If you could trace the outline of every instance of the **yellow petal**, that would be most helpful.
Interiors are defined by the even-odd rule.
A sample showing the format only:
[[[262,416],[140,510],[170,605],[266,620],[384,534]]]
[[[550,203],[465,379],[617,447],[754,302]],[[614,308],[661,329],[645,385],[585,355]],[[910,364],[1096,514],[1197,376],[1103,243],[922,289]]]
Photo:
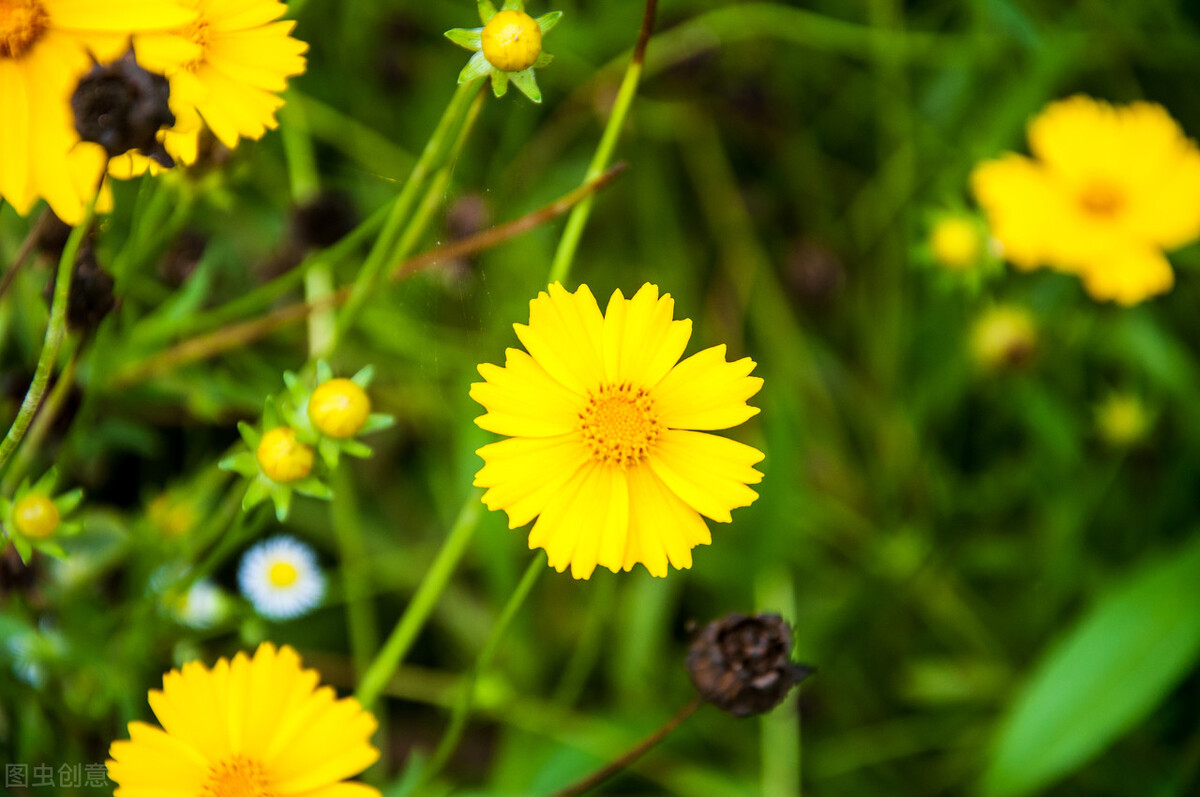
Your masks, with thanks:
[[[637,563],[642,563],[650,574],[657,577],[666,577],[669,564],[678,569],[688,569],[693,565],[691,550],[694,546],[711,543],[711,535],[704,521],[699,514],[662,483],[650,467],[646,465],[630,469],[627,473],[630,495],[630,512],[629,537],[624,568],[629,571]]]
[[[565,388],[548,374],[531,356],[520,350],[509,348],[506,353],[506,365],[502,368],[489,364],[479,365],[479,371],[487,382],[472,384],[469,396],[489,410],[487,414],[475,420],[481,428],[504,435],[538,437],[566,434],[579,428],[579,413],[583,406],[583,398]]]
[[[475,475],[474,486],[488,487],[482,499],[491,510],[503,509],[509,514],[510,528],[516,528],[527,523],[544,510],[549,501],[562,489],[563,485],[589,461],[590,456],[578,432],[551,438],[515,438],[498,442],[481,448],[476,452],[485,460],[485,466]]]
[[[530,321],[528,325],[515,324],[514,328],[523,345],[538,363],[555,379],[573,391],[582,394],[598,386],[604,374],[601,357],[603,334],[603,318],[594,297],[587,286],[583,284],[573,295],[556,283],[530,302]]]
[[[27,81],[24,71],[24,62],[8,58],[0,58],[0,119],[4,119],[0,126],[0,195],[22,215],[28,213],[35,199],[30,187],[30,106],[27,94]]]
[[[745,485],[761,481],[761,474],[750,466],[762,459],[762,454],[751,447],[712,435],[680,430],[669,430],[662,435],[648,460],[650,468],[671,490],[696,511],[718,522],[731,522],[731,509],[751,505],[758,495]]]
[[[1094,299],[1114,301],[1127,306],[1139,303],[1153,296],[1169,291],[1173,287],[1174,277],[1170,264],[1161,252],[1146,246],[1128,246],[1111,250],[1090,263],[1082,269],[1080,275],[1088,292]]]
[[[176,28],[186,24],[195,18],[196,12],[169,0],[106,0],[102,4],[91,0],[42,0],[46,5],[55,28],[77,31],[109,31],[127,35],[132,32]]]
[[[640,387],[650,388],[657,384],[679,360],[690,338],[692,326],[690,320],[672,321],[674,303],[668,294],[659,298],[657,286],[647,283],[627,302],[619,290],[612,295],[604,315],[604,356],[605,374],[608,381],[618,383],[628,381]]]
[[[761,378],[748,376],[756,364],[748,357],[728,364],[725,360],[726,346],[720,345],[702,351],[682,361],[663,378],[651,393],[661,421],[670,428],[710,430],[723,429],[738,425],[759,412],[758,408],[748,406],[745,402],[759,391],[763,383]]]

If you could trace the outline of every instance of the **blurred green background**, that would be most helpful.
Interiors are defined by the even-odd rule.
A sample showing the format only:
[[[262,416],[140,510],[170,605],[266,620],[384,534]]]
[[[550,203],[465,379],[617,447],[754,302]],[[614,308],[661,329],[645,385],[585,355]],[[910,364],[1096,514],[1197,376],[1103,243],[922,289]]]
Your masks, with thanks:
[[[1167,296],[1131,310],[1092,303],[1070,276],[997,272],[967,279],[932,266],[924,241],[938,213],[971,209],[965,181],[974,162],[1023,146],[1024,123],[1048,101],[1080,92],[1111,101],[1161,101],[1190,134],[1200,133],[1200,6],[1180,0],[1054,2],[871,0],[782,3],[663,0],[641,90],[616,156],[632,168],[599,196],[567,287],[586,282],[599,297],[654,281],[697,326],[690,352],[720,343],[759,362],[761,416],[730,434],[766,451],[759,500],[695,552],[694,568],[657,581],[646,574],[543,575],[482,681],[476,718],[439,786],[444,794],[548,794],[603,764],[661,723],[693,695],[683,664],[689,625],[731,611],[776,610],[795,625],[796,656],[819,671],[769,717],[737,720],[708,707],[600,794],[716,796],[810,795],[1200,794],[1200,536],[1196,534],[1200,449],[1200,250],[1176,252],[1177,287]],[[374,633],[386,635],[425,572],[481,465],[473,450],[494,438],[470,422],[483,411],[466,396],[477,362],[501,362],[546,275],[563,222],[376,292],[332,362],[340,374],[375,364],[374,403],[399,424],[374,438],[375,458],[342,467],[333,506],[301,498],[286,528],[318,548],[334,585],[324,607],[300,621],[269,625],[240,603],[229,620],[203,633],[180,626],[156,604],[153,574],[211,553],[189,543],[194,526],[220,534],[225,523],[215,462],[307,353],[303,323],[209,359],[131,382],[116,377],[176,341],[266,312],[270,302],[219,309],[294,265],[293,205],[282,139],[277,132],[186,180],[123,184],[96,246],[116,278],[121,307],[82,347],[63,407],[30,463],[35,474],[52,464],[88,492],[86,528],[66,562],[0,566],[0,762],[98,762],[129,719],[148,717],[144,692],[180,661],[230,654],[265,638],[296,645],[327,681],[349,691],[355,681],[343,602],[347,583],[372,594]],[[477,25],[474,2],[292,2],[310,70],[294,81],[280,123],[311,142],[323,189],[340,191],[362,219],[395,196],[451,94],[467,53],[441,38],[444,29]],[[528,10],[566,12],[544,45],[557,59],[538,75],[545,102],[488,98],[422,248],[524,214],[580,184],[642,21],[640,3],[565,1]],[[381,741],[386,761],[367,776],[397,795],[442,734],[450,701],[532,554],[500,513],[485,516],[464,562],[393,688]],[[13,417],[34,365],[45,321],[46,262],[21,274],[1,306],[4,420]],[[1028,355],[986,369],[971,357],[971,329],[986,309],[1003,303],[1027,309],[1037,330]],[[1146,433],[1117,441],[1097,426],[1097,407],[1114,394],[1135,398],[1149,418]],[[0,209],[0,259],[7,264],[32,222]],[[169,536],[151,506],[160,495],[183,507],[183,538]],[[216,582],[236,594],[237,544],[214,559]],[[339,555],[337,528],[360,527],[366,548],[353,558]],[[364,248],[335,262],[336,282],[352,281]],[[208,243],[197,263],[177,242],[184,232]],[[146,223],[146,207],[167,191],[161,224]]]

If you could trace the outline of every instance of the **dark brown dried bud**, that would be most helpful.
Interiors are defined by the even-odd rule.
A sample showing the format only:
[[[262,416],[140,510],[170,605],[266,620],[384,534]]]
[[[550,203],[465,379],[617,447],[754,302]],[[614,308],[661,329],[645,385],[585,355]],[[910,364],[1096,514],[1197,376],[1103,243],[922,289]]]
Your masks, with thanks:
[[[77,258],[70,287],[66,312],[68,325],[72,329],[78,331],[93,331],[116,305],[116,300],[113,292],[114,284],[113,278],[101,268],[94,255],[91,246],[87,245],[81,249]]]
[[[203,233],[190,229],[182,232],[164,255],[158,266],[159,276],[170,286],[178,288],[193,274],[206,250],[209,239]]]
[[[349,196],[342,191],[323,191],[311,200],[295,209],[291,222],[291,236],[302,249],[323,249],[332,246],[355,228],[359,221],[359,216]]]
[[[51,210],[47,209],[36,229],[36,244],[37,250],[55,260],[60,258],[65,247],[72,228],[56,216]]]
[[[165,77],[151,73],[140,67],[130,53],[108,65],[97,65],[81,79],[71,99],[76,129],[83,140],[97,143],[104,147],[110,158],[136,149],[167,168],[174,166],[174,162],[156,136],[160,128],[169,128],[175,124],[175,118],[169,108],[169,84]]]
[[[793,663],[791,659],[792,636],[788,625],[776,614],[747,615],[731,613],[706,625],[692,641],[687,659],[689,674],[701,697],[722,710],[739,717],[763,713],[780,704],[792,687],[804,680],[813,670],[809,667]]]

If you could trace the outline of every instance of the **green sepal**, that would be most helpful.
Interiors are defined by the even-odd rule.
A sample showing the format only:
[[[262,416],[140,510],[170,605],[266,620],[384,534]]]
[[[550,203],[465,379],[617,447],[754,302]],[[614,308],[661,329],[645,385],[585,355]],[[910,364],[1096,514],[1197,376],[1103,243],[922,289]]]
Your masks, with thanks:
[[[389,414],[371,413],[357,433],[359,435],[375,432],[392,427],[395,423],[395,417]]]
[[[553,62],[554,57],[551,53],[542,52],[534,63],[533,68],[536,69],[544,68]]]
[[[292,486],[295,491],[307,496],[323,500],[331,500],[333,497],[333,491],[316,477],[311,476],[307,478],[293,483]]]
[[[486,25],[497,12],[495,7],[491,0],[477,0],[478,10],[482,22]]]
[[[328,363],[323,359],[319,359],[316,366],[317,385],[323,383],[332,379],[334,375],[332,370]]]
[[[507,93],[509,82],[509,77],[508,73],[498,70],[494,70],[491,74],[491,83],[494,96],[498,98],[502,97]]]
[[[506,0],[503,4],[503,10],[513,10],[524,11],[523,0]]]
[[[261,436],[257,430],[247,422],[239,421],[237,425],[238,430],[242,438],[252,450],[256,450],[261,441]]]
[[[12,536],[12,542],[23,564],[28,565],[32,555],[32,548],[27,540],[26,540],[18,534]]]
[[[275,507],[275,511],[277,519],[281,523],[286,521],[289,514],[292,495],[292,491],[291,487],[286,486],[275,483],[272,483],[269,488],[269,492]]]
[[[536,21],[543,35],[547,33],[558,23],[564,13],[560,10],[547,13],[537,18]]]
[[[374,378],[375,374],[375,370],[373,365],[366,365],[353,375],[349,380],[364,390],[368,389]]]
[[[254,478],[258,476],[260,471],[256,456],[252,452],[244,451],[225,458],[218,463],[220,470],[232,471],[248,478]]]
[[[76,488],[53,499],[53,502],[61,517],[71,512],[80,504],[84,496],[84,491],[80,488]]]
[[[34,547],[43,553],[58,559],[67,559],[67,554],[59,544],[51,541],[42,541],[37,543]]]
[[[52,467],[44,473],[33,486],[31,492],[37,493],[48,496],[52,495],[58,475],[56,468]]]
[[[19,503],[21,499],[25,497],[31,491],[30,482],[28,477],[24,477],[19,484],[13,496],[13,504]]]
[[[457,28],[445,31],[444,36],[454,43],[471,51],[479,51],[482,45],[481,38],[483,28],[475,28],[471,29],[461,28]]]
[[[83,521],[69,521],[67,522],[62,522],[56,531],[56,535],[62,537],[68,537],[78,535],[83,529]]]
[[[532,68],[528,68],[518,72],[508,73],[511,79],[518,89],[532,101],[540,104],[542,100],[542,96],[539,88]]]
[[[264,477],[259,476],[250,481],[244,494],[241,506],[243,511],[248,511],[262,502],[266,499],[270,491],[270,489]]]
[[[458,84],[463,84],[479,78],[486,74],[494,68],[480,50],[472,56],[460,73],[457,80]]]
[[[362,459],[373,457],[373,450],[367,445],[356,440],[349,439],[341,442],[340,449],[347,455]]]
[[[267,399],[264,404],[264,409],[262,418],[264,431],[268,431],[281,425],[278,410],[275,399],[273,396]]]
[[[317,450],[326,466],[331,470],[335,469],[338,465],[340,449],[339,444],[329,438],[321,437],[317,444]]]
[[[14,504],[14,502],[6,498],[0,497],[0,517],[7,519],[12,511]]]
[[[289,392],[294,394],[297,388],[302,388],[300,380],[295,373],[286,370],[283,374],[283,380]]]

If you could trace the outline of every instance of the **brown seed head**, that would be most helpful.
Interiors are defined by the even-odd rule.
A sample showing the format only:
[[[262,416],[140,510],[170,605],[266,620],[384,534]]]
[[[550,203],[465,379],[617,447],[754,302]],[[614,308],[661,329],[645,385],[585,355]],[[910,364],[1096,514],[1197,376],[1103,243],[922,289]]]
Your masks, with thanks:
[[[111,64],[97,65],[81,79],[71,99],[76,129],[83,140],[101,144],[111,158],[135,149],[170,169],[175,163],[157,139],[159,129],[175,125],[175,118],[168,106],[169,84],[165,77],[148,72],[138,65],[132,54],[127,54]]]
[[[793,663],[790,656],[792,639],[788,625],[776,614],[746,615],[732,612],[706,625],[693,640],[687,659],[687,666],[693,683],[704,700],[735,716],[747,716],[766,712],[781,703],[792,687],[810,675],[813,668]]]

